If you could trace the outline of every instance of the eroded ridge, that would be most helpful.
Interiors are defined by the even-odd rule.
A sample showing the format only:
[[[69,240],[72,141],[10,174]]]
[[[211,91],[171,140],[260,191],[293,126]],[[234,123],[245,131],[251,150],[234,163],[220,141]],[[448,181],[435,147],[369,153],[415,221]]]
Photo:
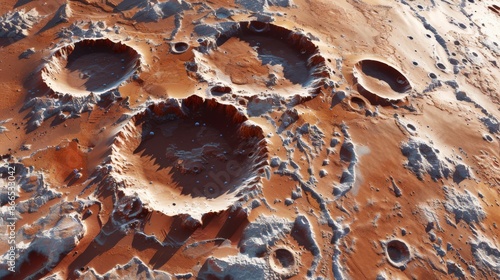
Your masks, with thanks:
[[[55,51],[41,71],[42,78],[46,85],[56,93],[65,94],[76,96],[84,96],[91,93],[98,94],[104,93],[116,88],[121,84],[127,81],[135,73],[140,70],[141,62],[141,55],[135,49],[120,42],[114,42],[108,39],[86,39],[66,45]]]
[[[330,77],[329,70],[325,63],[325,59],[320,53],[318,48],[305,34],[287,29],[278,25],[257,21],[233,23],[230,27],[224,26],[223,31],[209,39],[200,39],[200,45],[195,53],[195,63],[198,67],[191,67],[196,73],[200,80],[208,81],[209,85],[225,86],[232,87],[240,95],[251,96],[269,93],[275,93],[286,96],[315,96]]]
[[[171,216],[185,214],[199,220],[204,213],[224,211],[238,201],[247,199],[250,193],[260,191],[260,176],[264,173],[263,168],[267,163],[267,150],[262,129],[251,122],[233,106],[220,104],[214,100],[205,100],[195,95],[181,101],[173,99],[151,105],[144,111],[132,117],[118,134],[112,148],[111,157],[112,175],[119,184],[125,194],[138,197],[150,208]]]

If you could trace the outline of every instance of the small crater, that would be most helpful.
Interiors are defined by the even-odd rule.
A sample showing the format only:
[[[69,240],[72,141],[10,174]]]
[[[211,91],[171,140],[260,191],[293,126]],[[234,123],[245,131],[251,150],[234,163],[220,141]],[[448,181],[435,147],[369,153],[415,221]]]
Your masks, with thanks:
[[[270,28],[269,24],[264,22],[256,21],[252,21],[251,23],[250,21],[249,27],[251,30],[258,33],[268,31]]]
[[[416,131],[416,127],[412,124],[407,124],[406,126],[409,130],[414,131]]]
[[[484,136],[483,134],[483,139],[489,142],[493,142],[493,139],[490,135],[486,134]]]
[[[185,42],[177,42],[173,44],[172,45],[171,49],[172,53],[177,54],[181,54],[186,52],[189,48],[189,44],[188,44]]]
[[[444,70],[446,69],[446,66],[445,65],[441,63],[437,63],[436,65],[439,69]]]
[[[350,97],[349,103],[350,107],[354,109],[355,110],[363,110],[365,107],[366,109],[366,104],[365,100],[362,99],[358,97],[352,97],[351,99]]]
[[[455,59],[451,58],[449,60],[450,64],[454,65],[455,66],[459,64],[459,61]]]
[[[296,275],[298,272],[298,262],[296,254],[290,249],[286,247],[278,247],[273,249],[269,252],[268,259],[269,264],[272,270],[280,275],[281,277],[286,278]]]
[[[388,259],[391,265],[401,269],[405,268],[411,257],[410,249],[406,243],[400,240],[396,239],[389,241],[386,245],[386,256]]]
[[[432,79],[437,79],[437,75],[433,73],[429,73],[429,77]]]
[[[230,87],[226,86],[222,86],[218,85],[219,86],[215,86],[210,89],[211,94],[216,96],[220,96],[226,94],[230,94],[232,93],[232,89]]]

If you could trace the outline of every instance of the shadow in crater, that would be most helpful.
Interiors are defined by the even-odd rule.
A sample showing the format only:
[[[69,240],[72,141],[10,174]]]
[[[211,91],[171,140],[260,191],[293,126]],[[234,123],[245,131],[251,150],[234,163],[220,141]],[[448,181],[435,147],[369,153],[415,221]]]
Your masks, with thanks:
[[[261,22],[253,21],[255,22],[242,22],[238,31],[234,36],[248,43],[251,47],[257,51],[259,57],[263,64],[276,65],[281,65],[283,68],[284,77],[295,84],[306,86],[310,83],[312,75],[312,70],[307,61],[316,50],[316,48],[312,43],[302,40],[303,47],[298,44],[294,44],[292,36],[293,32],[282,27]],[[217,39],[217,45],[221,46],[231,38],[233,34],[223,35]]]
[[[374,60],[364,60],[360,62],[361,70],[364,74],[373,78],[386,82],[390,86],[393,91],[400,93],[404,93],[411,89],[410,83],[407,79],[402,73],[385,63]]]
[[[182,194],[197,197],[215,198],[225,193],[233,192],[245,183],[245,181],[256,175],[261,166],[264,157],[261,146],[261,138],[254,133],[246,137],[239,132],[244,120],[235,120],[233,109],[202,107],[198,108],[189,108],[190,115],[179,116],[174,114],[166,120],[161,120],[150,118],[136,121],[135,126],[142,126],[142,141],[133,153],[151,159],[153,172],[164,172],[165,176],[169,177],[175,187],[182,188]]]
[[[66,68],[67,74],[72,79],[72,86],[77,87],[82,87],[89,92],[102,92],[118,86],[122,81],[130,76],[139,65],[139,54],[131,48],[120,43],[115,43],[107,39],[101,40],[84,40],[75,44],[73,50],[69,47],[60,51],[64,51],[68,52]],[[56,77],[57,73],[52,75]]]

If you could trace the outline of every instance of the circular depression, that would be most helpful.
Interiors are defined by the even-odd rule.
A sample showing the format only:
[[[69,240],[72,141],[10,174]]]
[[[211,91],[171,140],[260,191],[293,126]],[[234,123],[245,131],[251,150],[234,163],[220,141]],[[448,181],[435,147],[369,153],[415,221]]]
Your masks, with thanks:
[[[185,42],[176,42],[171,45],[171,49],[172,53],[177,54],[181,54],[186,52],[189,48],[189,44]]]
[[[75,95],[86,95],[92,92],[98,94],[106,92],[117,87],[122,83],[129,79],[140,67],[140,56],[138,52],[131,47],[119,42],[114,42],[108,39],[86,39],[65,46],[57,50],[50,58],[41,71],[42,79],[54,92]]]
[[[124,192],[129,195],[136,195],[149,207],[169,215],[188,214],[199,219],[206,213],[226,210],[243,195],[258,185],[264,168],[267,163],[267,152],[262,129],[251,122],[233,106],[220,104],[213,100],[205,100],[195,95],[181,101],[173,99],[151,105],[144,111],[134,116],[118,134],[112,149],[112,162],[114,166],[114,176],[124,183]]]
[[[359,96],[350,96],[348,101],[348,105],[354,110],[358,111],[362,111],[368,108],[368,102],[364,97],[357,95]]]
[[[410,259],[411,257],[410,249],[406,243],[400,240],[396,239],[392,240],[390,240],[386,245],[386,252],[385,252],[388,259],[391,264],[392,265],[399,268],[404,268]]]
[[[358,85],[358,91],[368,99],[374,105],[397,101],[406,98],[412,88],[410,82],[403,73],[387,63],[376,60],[366,59],[358,62],[354,65],[353,71],[354,77]]]
[[[324,59],[320,54],[317,46],[303,34],[295,32],[280,26],[257,21],[235,23],[235,27],[228,32],[222,34],[217,37],[214,45],[207,51],[198,55],[197,63],[203,63],[208,69],[213,69],[212,73],[199,73],[204,79],[214,84],[222,80],[228,86],[232,88],[237,92],[247,92],[264,91],[270,89],[281,94],[287,94],[294,95],[298,92],[316,93],[329,75]]]
[[[280,276],[285,277],[290,277],[298,273],[298,268],[299,266],[296,254],[289,248],[285,247],[278,247],[273,249],[269,252],[268,259],[269,264],[272,270],[279,274]]]

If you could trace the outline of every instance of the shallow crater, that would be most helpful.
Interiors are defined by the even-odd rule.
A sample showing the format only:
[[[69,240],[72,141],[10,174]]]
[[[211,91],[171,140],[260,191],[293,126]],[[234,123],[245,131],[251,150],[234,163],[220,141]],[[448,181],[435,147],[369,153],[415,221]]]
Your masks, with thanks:
[[[41,71],[42,79],[50,89],[57,93],[67,94],[81,96],[93,93],[97,94],[104,93],[117,87],[129,79],[135,72],[139,70],[141,63],[141,56],[136,50],[131,47],[119,42],[114,42],[108,39],[85,39],[62,47],[53,53]]]
[[[381,61],[369,59],[365,59],[360,61],[359,61],[354,65],[353,72],[358,91],[374,105],[389,105],[405,99],[409,94],[412,87],[407,77],[397,69],[387,63]]]

